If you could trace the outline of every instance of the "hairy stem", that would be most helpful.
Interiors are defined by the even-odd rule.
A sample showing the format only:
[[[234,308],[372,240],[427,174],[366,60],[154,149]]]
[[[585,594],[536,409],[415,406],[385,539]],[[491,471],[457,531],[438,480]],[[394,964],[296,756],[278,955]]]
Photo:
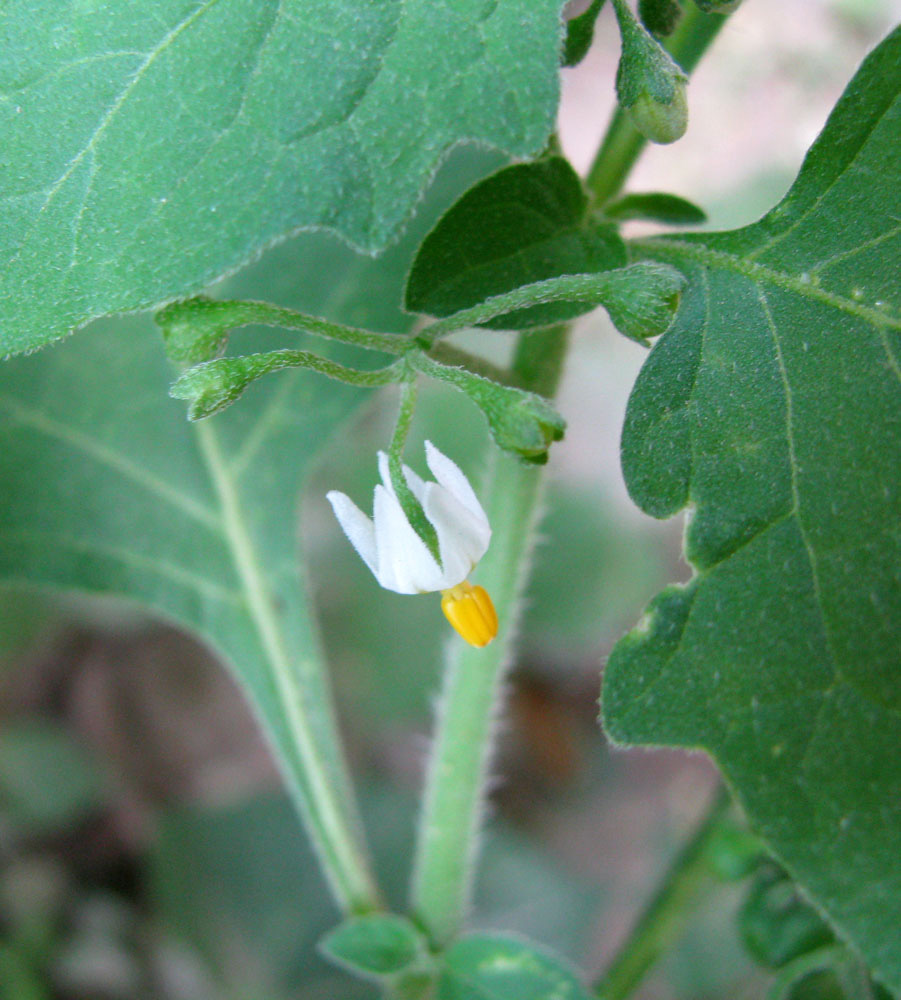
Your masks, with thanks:
[[[543,470],[494,451],[485,500],[486,511],[494,530],[491,545],[478,570],[478,581],[492,596],[499,618],[499,638],[482,650],[456,643],[449,657],[418,835],[411,892],[411,909],[436,945],[443,945],[460,930],[470,902],[472,872],[501,680],[509,658],[516,625],[518,600],[524,584],[541,492]],[[517,371],[518,356],[513,371],[521,380],[525,373],[544,380],[543,391],[550,393],[555,388],[565,347],[565,330],[559,327],[528,335],[530,364],[527,372]],[[541,345],[544,364],[534,364]]]
[[[628,114],[617,106],[587,177],[587,183],[596,204],[601,205],[617,194],[648,141],[632,124]],[[727,18],[718,14],[705,14],[692,4],[686,11],[672,35],[665,42],[664,47],[687,74],[691,73]]]
[[[653,897],[605,973],[593,988],[601,1000],[623,1000],[630,995],[659,957],[679,939],[692,916],[701,893],[713,884],[710,847],[729,806],[729,796],[722,787],[714,797],[706,814],[692,837],[670,867]]]

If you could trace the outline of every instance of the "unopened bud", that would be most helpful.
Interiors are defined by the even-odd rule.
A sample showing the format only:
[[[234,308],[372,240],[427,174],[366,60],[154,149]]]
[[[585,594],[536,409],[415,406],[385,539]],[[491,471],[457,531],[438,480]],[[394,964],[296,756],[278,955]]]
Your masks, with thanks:
[[[650,141],[662,144],[673,143],[685,133],[689,121],[685,89],[688,78],[670,56],[635,18],[624,0],[614,0],[622,41],[622,53],[616,77],[616,90],[619,103],[629,113],[636,128]]]
[[[549,448],[552,443],[562,439],[566,425],[565,421],[551,405],[539,396],[517,390],[511,390],[520,398],[514,399],[512,395],[508,396],[501,405],[483,407],[493,436],[498,446],[533,464],[543,464],[547,462]]]

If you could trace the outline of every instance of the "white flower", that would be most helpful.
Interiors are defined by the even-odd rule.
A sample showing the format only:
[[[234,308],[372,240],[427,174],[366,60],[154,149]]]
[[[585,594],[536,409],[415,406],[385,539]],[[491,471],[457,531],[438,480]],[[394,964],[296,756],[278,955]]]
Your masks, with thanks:
[[[345,534],[382,587],[403,594],[448,591],[463,583],[487,549],[492,534],[488,520],[467,479],[458,466],[427,441],[425,447],[428,466],[438,482],[425,482],[407,466],[402,467],[407,482],[437,534],[442,565],[440,566],[407,520],[391,483],[387,454],[379,451],[378,462],[382,482],[374,490],[374,520],[369,519],[344,493],[330,491],[327,497]]]

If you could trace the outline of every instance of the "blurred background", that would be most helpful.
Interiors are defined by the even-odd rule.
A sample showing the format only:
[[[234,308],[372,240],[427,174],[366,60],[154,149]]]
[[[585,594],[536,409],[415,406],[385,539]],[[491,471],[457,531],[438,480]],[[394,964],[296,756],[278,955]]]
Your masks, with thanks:
[[[253,719],[229,673],[204,647],[175,629],[116,603],[5,589],[0,592],[0,999],[5,1000],[272,1000],[370,997],[372,992],[316,958],[315,942],[337,917]],[[680,522],[655,523],[630,504],[619,471],[618,439],[627,397],[646,352],[617,334],[600,310],[577,323],[559,403],[570,430],[552,453],[544,517],[495,765],[473,924],[520,932],[552,946],[592,974],[610,957],[712,793],[716,774],[703,755],[609,749],[596,722],[601,665],[615,640],[636,622],[646,601],[665,584],[690,575],[680,556]],[[327,488],[341,488],[366,507],[375,476],[374,452],[388,442],[396,399],[388,390],[373,394],[340,431],[340,446],[328,447],[306,490],[301,528],[345,734],[381,876],[397,906],[402,906],[415,814],[447,632],[436,600],[403,598],[380,590],[341,535],[323,498]],[[691,81],[689,134],[675,146],[648,149],[628,188],[673,191],[703,205],[714,229],[750,223],[779,200],[858,62],[899,14],[888,0],[745,0]],[[740,893],[725,888],[703,909],[682,944],[664,960],[636,995],[644,1000],[691,1000],[757,998],[766,979],[743,949],[731,917]],[[564,151],[585,170],[611,110],[618,44],[611,10],[602,11],[590,56],[578,68],[564,71],[559,130]],[[424,436],[454,456],[478,482],[486,439],[481,416],[457,397],[429,386],[417,414],[407,460],[420,468]],[[348,251],[322,234],[285,242],[212,292],[311,307],[294,292],[299,269]],[[447,201],[466,181],[501,161],[487,153],[452,154],[436,183]],[[480,335],[460,343],[501,360],[510,345],[504,334]],[[340,292],[345,322],[366,299],[366,285]],[[410,242],[388,251],[399,275],[409,260]],[[375,325],[390,331],[397,312],[387,312]]]

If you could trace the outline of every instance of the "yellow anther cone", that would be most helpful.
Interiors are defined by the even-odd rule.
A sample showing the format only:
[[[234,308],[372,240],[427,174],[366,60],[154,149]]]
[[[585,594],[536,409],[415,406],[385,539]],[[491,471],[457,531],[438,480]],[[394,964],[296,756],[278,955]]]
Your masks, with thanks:
[[[497,635],[498,627],[497,615],[490,597],[482,586],[473,586],[467,580],[442,592],[442,609],[449,622],[465,641],[476,647],[484,647]]]

